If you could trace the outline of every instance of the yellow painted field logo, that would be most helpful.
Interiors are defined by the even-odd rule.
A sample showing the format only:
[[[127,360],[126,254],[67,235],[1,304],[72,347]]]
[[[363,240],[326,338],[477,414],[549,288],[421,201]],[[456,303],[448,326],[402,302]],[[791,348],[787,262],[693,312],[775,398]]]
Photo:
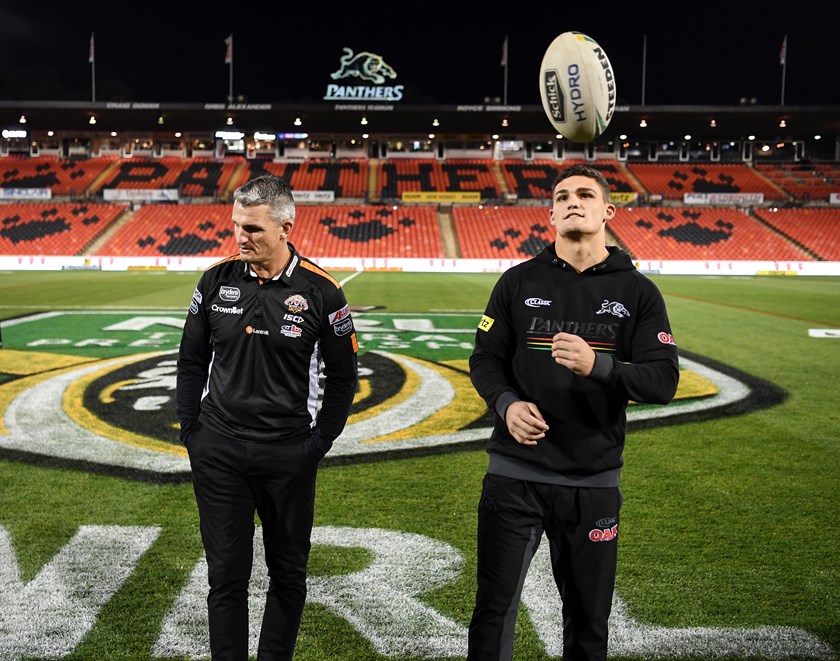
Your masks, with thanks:
[[[110,313],[77,315],[58,313],[4,322],[5,347],[0,354],[0,453],[18,457],[45,457],[81,467],[96,465],[148,479],[188,480],[187,454],[179,441],[175,404],[177,349],[184,317],[179,315]],[[468,362],[476,327],[487,330],[494,320],[467,315],[394,315],[363,313],[353,316],[360,345],[360,384],[347,425],[323,464],[376,460],[446,449],[482,448],[492,429],[493,417],[470,383]],[[675,402],[667,406],[629,406],[629,429],[741,412],[780,401],[784,394],[764,383],[760,401],[755,395],[755,379],[700,357],[683,354],[680,387]]]

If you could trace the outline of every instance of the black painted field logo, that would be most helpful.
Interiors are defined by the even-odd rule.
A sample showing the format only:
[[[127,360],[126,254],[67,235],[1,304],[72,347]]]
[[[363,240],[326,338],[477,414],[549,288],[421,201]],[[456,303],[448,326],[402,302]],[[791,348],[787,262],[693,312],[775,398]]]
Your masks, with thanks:
[[[4,322],[4,347],[0,367],[0,454],[39,463],[52,463],[158,481],[189,480],[188,458],[179,440],[175,403],[177,349],[184,316],[170,313],[107,313],[48,313]],[[360,384],[346,428],[324,460],[324,465],[388,459],[392,457],[481,448],[491,432],[492,416],[470,383],[467,363],[478,318],[472,315],[395,315],[357,311],[354,319],[360,343]],[[629,406],[628,415],[630,430],[749,411],[778,403],[785,395],[774,386],[704,358],[682,352],[680,389],[674,402],[667,406]]]

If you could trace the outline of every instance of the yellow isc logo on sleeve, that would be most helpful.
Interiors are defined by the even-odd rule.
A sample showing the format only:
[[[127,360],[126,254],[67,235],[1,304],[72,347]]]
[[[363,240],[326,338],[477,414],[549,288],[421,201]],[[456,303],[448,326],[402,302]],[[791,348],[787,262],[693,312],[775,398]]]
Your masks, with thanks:
[[[494,322],[494,319],[489,317],[485,315],[482,315],[481,319],[478,325],[478,328],[486,332],[489,331]]]

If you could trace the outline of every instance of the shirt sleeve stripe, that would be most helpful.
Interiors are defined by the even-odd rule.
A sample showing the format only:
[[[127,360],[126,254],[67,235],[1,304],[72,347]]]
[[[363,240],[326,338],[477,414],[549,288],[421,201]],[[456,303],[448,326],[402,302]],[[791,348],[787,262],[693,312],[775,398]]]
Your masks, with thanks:
[[[331,282],[336,288],[340,289],[340,284],[330,275],[325,271],[316,265],[307,261],[301,260],[300,266],[317,274],[323,277]]]
[[[239,260],[241,255],[236,255],[230,256],[224,259],[210,265],[204,270],[208,271],[227,262]]]

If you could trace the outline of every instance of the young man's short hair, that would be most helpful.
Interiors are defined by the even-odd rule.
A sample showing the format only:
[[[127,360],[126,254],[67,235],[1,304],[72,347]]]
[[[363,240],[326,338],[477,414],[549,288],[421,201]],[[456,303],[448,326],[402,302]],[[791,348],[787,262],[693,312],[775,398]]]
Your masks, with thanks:
[[[597,182],[602,191],[604,200],[608,203],[610,202],[610,186],[603,174],[598,170],[589,166],[581,164],[576,164],[567,167],[560,171],[554,181],[551,188],[552,196],[558,184],[564,180],[573,176],[581,176],[593,179]]]

